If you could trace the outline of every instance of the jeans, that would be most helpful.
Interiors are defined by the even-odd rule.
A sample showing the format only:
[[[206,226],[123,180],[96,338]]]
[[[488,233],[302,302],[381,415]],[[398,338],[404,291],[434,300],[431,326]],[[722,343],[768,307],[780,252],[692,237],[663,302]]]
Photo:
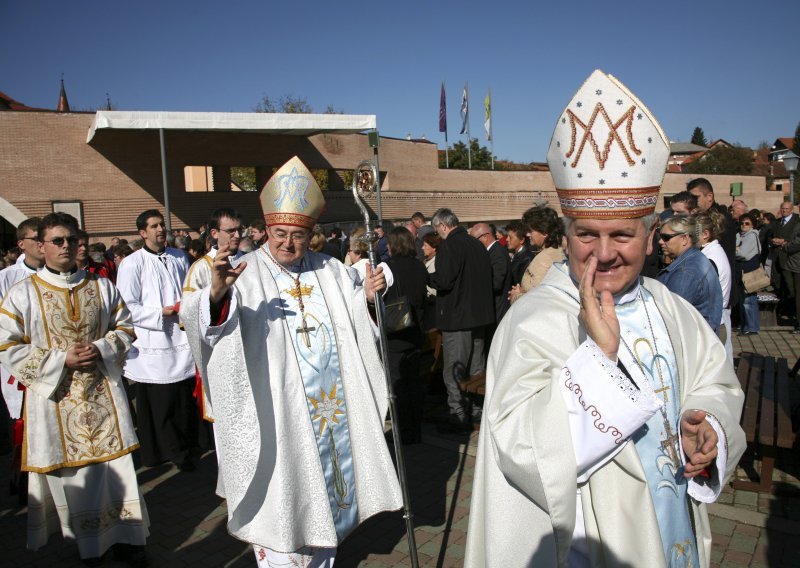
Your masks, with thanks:
[[[760,318],[757,294],[745,294],[742,304],[743,319],[741,329],[744,332],[758,332],[760,329]]]

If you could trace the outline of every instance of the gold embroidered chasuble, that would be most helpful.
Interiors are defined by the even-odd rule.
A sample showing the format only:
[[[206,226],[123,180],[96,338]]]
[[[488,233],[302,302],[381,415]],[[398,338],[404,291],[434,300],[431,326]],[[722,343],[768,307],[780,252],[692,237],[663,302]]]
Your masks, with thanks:
[[[65,467],[73,467],[112,460],[133,451],[138,445],[122,380],[122,366],[134,337],[130,313],[110,280],[80,271],[60,276],[45,269],[12,287],[0,305],[0,359],[28,389],[23,414],[25,423],[22,463],[22,470],[44,473]],[[66,351],[77,342],[92,343],[100,353],[96,366],[85,372],[66,369]]]

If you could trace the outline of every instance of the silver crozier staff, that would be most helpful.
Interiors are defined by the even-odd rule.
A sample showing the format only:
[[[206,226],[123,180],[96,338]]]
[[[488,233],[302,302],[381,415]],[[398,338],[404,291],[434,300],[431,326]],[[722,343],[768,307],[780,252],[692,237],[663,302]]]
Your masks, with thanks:
[[[397,418],[396,398],[388,365],[388,351],[386,334],[383,321],[384,315],[383,294],[375,294],[374,302],[379,332],[379,339],[381,355],[387,386],[388,399],[398,474],[401,488],[412,568],[418,568],[418,561],[408,485],[406,475],[400,431]],[[379,238],[372,229],[369,211],[365,202],[365,198],[375,193],[378,181],[377,171],[372,161],[366,160],[359,163],[354,172],[352,187],[353,196],[363,216],[366,231],[360,239],[367,244],[369,261],[374,271],[377,266],[377,252],[375,244]]]

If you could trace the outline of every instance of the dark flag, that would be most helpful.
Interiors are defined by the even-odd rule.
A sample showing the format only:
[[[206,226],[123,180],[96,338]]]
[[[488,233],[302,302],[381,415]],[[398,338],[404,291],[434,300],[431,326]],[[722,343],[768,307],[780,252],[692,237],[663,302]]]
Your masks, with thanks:
[[[446,100],[445,89],[444,81],[442,82],[440,99],[439,122],[439,132],[447,132]]]

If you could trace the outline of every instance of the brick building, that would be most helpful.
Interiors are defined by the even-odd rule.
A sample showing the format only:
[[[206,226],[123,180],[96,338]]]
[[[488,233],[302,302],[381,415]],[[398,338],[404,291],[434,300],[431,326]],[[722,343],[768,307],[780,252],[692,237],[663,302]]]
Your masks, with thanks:
[[[171,228],[193,229],[202,224],[213,209],[228,205],[241,211],[246,222],[261,216],[257,192],[233,183],[232,171],[250,170],[259,189],[274,169],[296,154],[312,169],[327,171],[327,207],[321,223],[355,223],[361,218],[344,181],[359,162],[373,156],[364,127],[360,133],[330,133],[345,131],[334,127],[260,131],[249,126],[269,115],[254,113],[138,113],[110,111],[79,113],[8,109],[0,113],[0,207],[2,247],[11,244],[14,227],[25,218],[64,209],[77,215],[93,239],[107,241],[113,236],[135,236],[135,217],[146,208],[165,209],[159,126],[163,127]],[[417,209],[429,215],[439,206],[451,207],[463,221],[501,221],[517,218],[534,203],[546,202],[557,207],[555,191],[548,171],[470,171],[438,169],[437,146],[427,141],[381,138],[379,147],[383,218],[393,220],[408,219]],[[717,201],[727,204],[729,183],[743,182],[745,201],[751,206],[776,211],[781,200],[778,192],[766,192],[764,176],[709,176],[717,191]],[[661,193],[666,198],[682,190],[691,176],[687,174],[667,174]],[[270,115],[288,117],[303,124],[349,115]],[[220,118],[222,126],[214,128],[207,121]],[[191,124],[195,127],[169,128],[169,124]],[[205,171],[203,184],[195,175]],[[112,126],[125,117],[124,127]]]

